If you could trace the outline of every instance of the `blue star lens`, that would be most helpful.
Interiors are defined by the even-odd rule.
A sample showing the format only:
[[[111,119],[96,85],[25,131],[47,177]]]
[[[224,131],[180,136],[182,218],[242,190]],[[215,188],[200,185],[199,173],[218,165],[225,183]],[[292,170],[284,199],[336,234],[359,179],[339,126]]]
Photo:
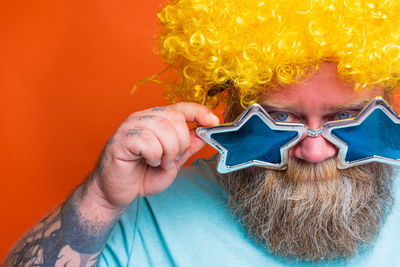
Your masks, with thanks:
[[[345,160],[350,162],[367,158],[374,156],[374,155],[392,159],[400,159],[400,141],[397,134],[400,133],[400,124],[396,124],[389,118],[385,114],[381,109],[375,109],[360,125],[343,128],[333,129],[331,134],[340,139],[348,145],[348,149]]]
[[[277,164],[282,163],[280,152],[281,147],[297,137],[298,133],[296,131],[278,130],[271,130],[259,116],[252,116],[241,128],[235,131],[213,133],[210,137],[216,140],[220,144],[230,151],[227,156],[226,165],[231,166],[255,160]]]

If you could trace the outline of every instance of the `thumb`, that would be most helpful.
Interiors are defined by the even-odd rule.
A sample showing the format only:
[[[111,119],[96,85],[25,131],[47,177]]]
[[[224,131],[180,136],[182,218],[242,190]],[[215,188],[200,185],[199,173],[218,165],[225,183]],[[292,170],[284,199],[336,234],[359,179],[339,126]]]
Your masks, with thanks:
[[[178,162],[179,162],[180,166],[182,166],[191,156],[197,152],[202,148],[203,148],[206,143],[200,138],[198,137],[196,133],[196,129],[192,129],[191,131],[190,129],[190,145],[189,147],[181,157]]]

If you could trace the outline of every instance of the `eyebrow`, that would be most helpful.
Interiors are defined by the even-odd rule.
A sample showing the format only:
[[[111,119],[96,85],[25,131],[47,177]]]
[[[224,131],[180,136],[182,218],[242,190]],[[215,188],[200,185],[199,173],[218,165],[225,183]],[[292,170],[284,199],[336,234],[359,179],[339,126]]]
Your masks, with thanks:
[[[366,107],[368,103],[372,101],[374,99],[372,98],[368,97],[360,99],[331,108],[334,112],[337,111],[349,109],[358,109],[360,110]],[[278,102],[278,101],[265,100],[259,103],[264,108],[282,109],[290,111],[298,111],[298,107],[296,105],[289,103]]]
[[[289,110],[294,110],[296,109],[296,105],[291,104],[287,103],[280,102],[267,100],[265,100],[259,103],[263,108],[273,108]]]
[[[365,99],[360,99],[352,102],[341,105],[335,108],[337,110],[354,109],[362,109],[366,107],[374,98],[363,98]]]

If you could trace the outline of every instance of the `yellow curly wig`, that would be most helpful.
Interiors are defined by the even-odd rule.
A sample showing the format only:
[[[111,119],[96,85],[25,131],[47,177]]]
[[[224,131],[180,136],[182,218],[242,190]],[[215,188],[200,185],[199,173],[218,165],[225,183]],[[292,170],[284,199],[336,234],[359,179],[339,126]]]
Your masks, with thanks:
[[[400,1],[395,0],[218,0],[171,0],[158,14],[161,24],[159,43],[159,50],[165,61],[175,73],[173,82],[168,82],[167,95],[170,101],[191,101],[204,103],[209,90],[218,85],[228,84],[235,88],[243,107],[253,103],[261,93],[278,85],[290,84],[297,81],[323,61],[334,61],[338,63],[338,72],[344,81],[355,82],[355,91],[377,84],[390,89],[397,87],[400,79]],[[217,94],[208,104],[215,105],[222,96]]]

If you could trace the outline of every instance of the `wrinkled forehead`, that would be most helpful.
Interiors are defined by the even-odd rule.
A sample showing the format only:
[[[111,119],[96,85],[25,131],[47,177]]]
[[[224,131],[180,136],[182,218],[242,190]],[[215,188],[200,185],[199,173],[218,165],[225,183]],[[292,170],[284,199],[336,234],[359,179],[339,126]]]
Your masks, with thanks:
[[[321,64],[317,71],[311,75],[303,79],[297,83],[285,86],[281,86],[269,91],[260,97],[258,103],[266,105],[295,107],[299,109],[320,110],[324,110],[337,109],[338,107],[349,108],[353,106],[365,105],[376,96],[384,96],[384,91],[382,87],[377,85],[358,92],[354,91],[354,83],[343,81],[339,76],[337,70],[337,64],[333,62],[326,62]]]

